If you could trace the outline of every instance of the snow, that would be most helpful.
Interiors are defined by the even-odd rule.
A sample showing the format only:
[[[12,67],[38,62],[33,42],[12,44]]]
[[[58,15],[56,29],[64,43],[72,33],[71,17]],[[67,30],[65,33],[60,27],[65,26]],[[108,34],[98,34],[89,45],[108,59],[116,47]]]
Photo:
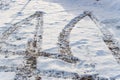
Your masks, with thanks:
[[[72,19],[83,12],[83,11],[88,10],[92,11],[99,19],[101,21],[105,23],[109,29],[114,35],[119,42],[120,40],[120,32],[118,28],[120,19],[119,17],[120,11],[119,4],[120,6],[120,0],[115,0],[117,1],[111,0],[101,0],[98,2],[94,0],[43,0],[32,0],[27,6],[23,12],[21,16],[17,14],[22,7],[27,1],[25,0],[16,0],[16,1],[11,7],[9,10],[1,11],[0,16],[0,29],[1,33],[7,29],[8,25],[3,24],[6,23],[10,23],[13,18],[17,16],[17,20],[16,18],[12,23],[18,22],[19,21],[32,14],[36,11],[43,11],[45,12],[44,17],[44,28],[42,50],[48,52],[52,52],[57,53],[58,51],[57,42],[58,44],[58,36],[59,34],[67,23]],[[38,66],[37,64],[38,69],[45,70],[59,70],[72,72],[76,72],[80,74],[83,74],[89,70],[94,72],[95,73],[99,73],[101,77],[102,76],[110,77],[114,77],[120,74],[120,66],[116,61],[111,53],[103,41],[101,37],[101,33],[98,27],[87,17],[86,17],[78,23],[72,31],[70,37],[70,44],[72,51],[73,55],[77,57],[83,61],[75,65],[64,62],[60,60],[51,59],[40,57],[38,59]],[[22,34],[22,40],[16,40],[10,41],[13,43],[11,44],[15,44],[19,45],[19,49],[11,47],[8,46],[9,49],[14,50],[25,50],[26,48],[26,44],[28,40],[29,39],[33,37],[34,29],[33,25],[35,24],[35,21],[30,22],[34,24],[32,25],[21,27],[20,30],[16,31],[16,35],[12,34],[9,39],[16,36],[16,37],[20,38]],[[11,57],[13,58],[8,57],[13,60],[9,64],[9,59],[7,60],[3,58],[0,59],[0,65],[6,64],[10,66],[12,64],[17,65],[22,64],[23,60],[22,58],[18,57]],[[5,80],[13,80],[15,73],[2,72],[1,74],[0,72],[0,79]],[[43,80],[57,80],[54,78],[49,78],[43,77]],[[91,64],[95,64],[95,67],[90,66],[88,65],[87,67],[87,64]],[[8,77],[2,77],[5,76],[8,75]],[[64,80],[62,79],[56,79],[59,80]],[[16,59],[18,60],[14,60],[14,58]],[[119,75],[118,78],[120,77]]]
[[[15,75],[15,73],[13,72],[0,72],[0,79],[3,80],[13,80]]]

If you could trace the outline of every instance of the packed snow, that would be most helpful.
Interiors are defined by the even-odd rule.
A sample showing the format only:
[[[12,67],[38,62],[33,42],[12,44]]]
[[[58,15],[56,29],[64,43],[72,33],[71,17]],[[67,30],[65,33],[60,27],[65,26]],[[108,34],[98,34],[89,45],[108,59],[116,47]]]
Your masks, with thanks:
[[[10,27],[10,22],[14,23],[19,21],[34,13],[36,11],[42,11],[45,13],[44,16],[44,24],[43,29],[44,27],[43,39],[42,50],[47,52],[51,52],[58,53],[58,45],[57,47],[58,40],[58,36],[59,34],[68,22],[75,17],[84,12],[82,11],[92,11],[98,18],[102,23],[106,24],[106,26],[119,42],[120,40],[120,24],[119,26],[120,20],[120,16],[119,18],[120,10],[120,0],[98,0],[100,1],[92,0],[31,0],[31,1],[22,12],[20,16],[18,13],[27,1],[28,0],[16,0],[15,2],[11,4],[10,8],[6,10],[0,10],[0,35],[6,30]],[[114,78],[116,77],[116,80],[120,80],[120,66],[116,61],[114,57],[105,44],[102,39],[102,34],[99,29],[93,22],[92,20],[87,17],[86,17],[80,21],[75,27],[72,31],[70,37],[70,44],[72,52],[73,55],[81,60],[81,62],[76,64],[70,64],[60,60],[52,59],[41,57],[37,58],[38,63],[37,68],[41,70],[59,70],[64,71],[75,72],[82,75],[86,73],[98,73],[99,75],[100,76]],[[13,46],[14,47],[8,46],[4,46],[3,50],[4,49],[9,49],[14,51],[18,51],[20,50],[25,51],[26,47],[27,40],[33,37],[35,25],[36,24],[34,20],[33,20],[29,26],[24,26],[22,27],[18,30],[13,33],[7,41],[13,44],[18,46],[19,47]],[[16,66],[23,65],[24,60],[23,57],[19,56],[15,56],[9,57],[7,59],[2,56],[4,55],[0,55],[0,64],[1,66],[5,65],[10,66]],[[0,80],[13,80],[14,78],[15,73],[11,72],[0,72]],[[45,76],[44,75],[42,80],[57,80],[55,79],[57,78],[49,78]],[[58,80],[65,80],[60,78],[60,79],[56,79]],[[67,80],[71,80],[69,79],[64,79]],[[9,63],[9,59],[11,60]],[[18,39],[21,38],[20,40]]]

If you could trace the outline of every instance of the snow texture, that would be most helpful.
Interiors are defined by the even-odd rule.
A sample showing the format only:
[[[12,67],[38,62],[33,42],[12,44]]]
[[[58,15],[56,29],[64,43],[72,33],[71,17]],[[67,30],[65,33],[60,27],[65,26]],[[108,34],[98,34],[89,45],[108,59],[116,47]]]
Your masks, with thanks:
[[[43,19],[44,20],[43,31],[43,38],[42,49],[41,51],[48,53],[54,53],[58,54],[59,52],[57,44],[58,42],[58,37],[60,33],[65,26],[65,25],[69,23],[71,19],[72,19],[85,11],[90,11],[94,13],[103,24],[105,24],[107,29],[113,34],[114,38],[118,41],[120,41],[120,20],[119,16],[120,12],[120,0],[98,0],[100,1],[92,0],[31,0],[30,2],[22,12],[19,12],[23,6],[27,3],[27,0],[10,0],[12,1],[9,5],[9,8],[4,8],[0,6],[0,36],[1,38],[2,33],[8,29],[13,24],[20,21],[25,18],[33,14],[37,11],[41,11],[45,12]],[[76,59],[76,57],[81,61],[75,64],[72,64],[59,59],[46,57],[41,56],[37,58],[37,69],[41,71],[47,71],[52,70],[60,72],[63,71],[72,73],[76,73],[80,75],[91,74],[99,74],[98,77],[103,78],[107,78],[111,80],[113,79],[118,80],[120,80],[120,66],[115,59],[108,47],[104,42],[102,38],[102,34],[99,28],[95,25],[93,21],[87,17],[86,17],[80,21],[76,24],[69,37],[70,41],[70,45],[72,54]],[[4,50],[3,52],[7,50],[19,52],[23,51],[24,53],[27,48],[27,42],[33,38],[35,33],[35,27],[36,23],[35,20],[30,21],[32,22],[27,23],[14,32],[10,36],[7,40],[6,42],[8,43],[1,48]],[[8,55],[7,57],[2,55],[3,54],[1,51],[0,60],[0,66],[6,66],[10,67],[23,66],[25,62],[23,55],[19,56],[13,55],[12,56]],[[0,79],[3,80],[14,80],[15,76],[15,72],[3,72],[0,68]],[[68,79],[58,78],[54,78],[54,73],[52,77],[48,77],[49,75],[48,76],[42,75],[42,80],[71,80],[73,79]],[[53,55],[52,57],[56,54],[50,54]],[[32,80],[34,80],[33,77]],[[70,78],[72,77],[71,75]]]

